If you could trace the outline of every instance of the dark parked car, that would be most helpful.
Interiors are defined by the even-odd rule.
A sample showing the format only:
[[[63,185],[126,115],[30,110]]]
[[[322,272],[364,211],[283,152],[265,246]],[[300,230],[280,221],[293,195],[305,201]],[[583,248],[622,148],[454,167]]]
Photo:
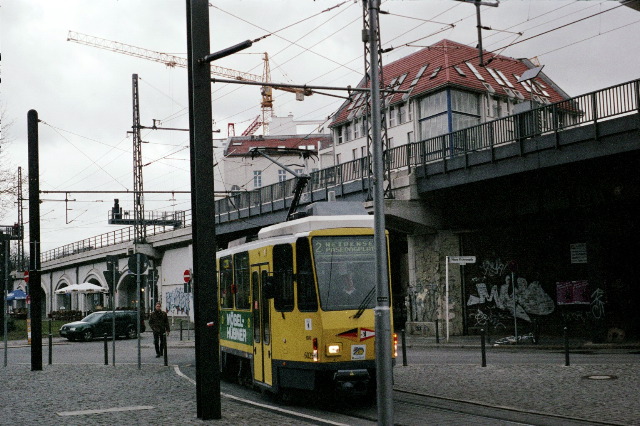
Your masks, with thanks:
[[[79,321],[68,323],[63,325],[60,330],[60,336],[64,337],[72,341],[77,339],[87,341],[91,340],[96,337],[101,337],[105,335],[112,336],[112,325],[113,311],[102,311],[92,313]],[[137,337],[136,319],[137,315],[137,311],[115,311],[116,317],[116,337],[123,336],[127,338],[133,338]],[[144,322],[141,322],[141,331],[144,332]]]

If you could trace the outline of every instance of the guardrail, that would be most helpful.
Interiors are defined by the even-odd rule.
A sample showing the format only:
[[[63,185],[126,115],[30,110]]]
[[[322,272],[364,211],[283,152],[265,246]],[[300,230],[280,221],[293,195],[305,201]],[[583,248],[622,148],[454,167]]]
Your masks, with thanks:
[[[558,133],[565,130],[596,123],[594,136],[597,140],[597,122],[612,118],[640,112],[640,79],[638,79],[555,103],[540,106],[527,111],[428,139],[393,148],[386,151],[384,161],[393,170],[400,170],[442,160],[516,143],[523,144],[528,139],[547,134]],[[293,197],[295,178],[250,191],[238,193],[215,201],[216,223],[274,210],[276,201],[286,206]],[[314,191],[338,186],[357,181],[363,181],[362,190],[366,189],[364,181],[369,178],[370,158],[362,158],[310,173],[311,178],[305,193],[312,199]],[[82,251],[90,250],[133,240],[133,226],[103,234],[41,253],[43,262],[75,254]],[[147,236],[168,231],[165,226],[147,227]],[[191,226],[191,211],[186,211],[184,226]]]

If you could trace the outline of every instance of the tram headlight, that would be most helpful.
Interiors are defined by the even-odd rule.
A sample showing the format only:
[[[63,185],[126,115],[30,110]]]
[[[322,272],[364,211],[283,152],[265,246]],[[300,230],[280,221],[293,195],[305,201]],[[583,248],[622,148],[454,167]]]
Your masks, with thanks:
[[[331,343],[333,344],[329,344],[326,346],[326,350],[325,352],[327,356],[339,356],[342,352],[342,344],[340,343]]]

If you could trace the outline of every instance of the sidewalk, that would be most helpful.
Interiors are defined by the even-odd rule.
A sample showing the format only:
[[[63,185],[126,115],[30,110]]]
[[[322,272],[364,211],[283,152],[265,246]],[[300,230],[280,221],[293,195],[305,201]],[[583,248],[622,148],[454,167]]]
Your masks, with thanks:
[[[450,336],[449,341],[441,336],[437,342],[435,337],[409,335],[405,334],[405,340],[407,347],[424,347],[481,348],[481,336],[477,335],[465,336]],[[564,338],[560,336],[541,336],[539,342],[535,344],[528,343],[508,344],[495,344],[495,341],[504,337],[503,335],[498,336],[495,335],[485,338],[485,347],[504,348],[551,349],[555,350],[560,349],[564,349],[565,345]],[[616,343],[594,343],[588,340],[579,338],[569,338],[568,345],[570,350],[583,349],[640,349],[640,341],[632,340]],[[398,345],[402,344],[402,336],[398,332]]]

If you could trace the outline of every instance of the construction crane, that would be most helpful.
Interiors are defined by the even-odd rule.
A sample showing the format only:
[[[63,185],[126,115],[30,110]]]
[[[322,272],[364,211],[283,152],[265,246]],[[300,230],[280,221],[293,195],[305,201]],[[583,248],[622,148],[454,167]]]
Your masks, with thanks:
[[[264,121],[260,121],[260,116],[256,116],[256,117],[249,125],[246,130],[242,132],[241,136],[249,136],[254,134],[256,130],[257,130]]]
[[[155,51],[93,36],[73,31],[68,32],[67,40],[76,43],[157,62],[162,63],[169,67],[176,67],[187,68],[187,59],[182,57]],[[211,65],[211,74],[239,80],[243,80],[255,82],[270,83],[270,71],[268,54],[265,52],[263,57],[264,67],[262,76],[213,65]],[[262,98],[261,103],[263,134],[268,134],[268,122],[273,113],[273,106],[272,87],[263,86],[261,89]],[[281,87],[275,89],[296,93],[296,100],[303,100],[305,95],[309,96],[313,92],[306,90]]]

